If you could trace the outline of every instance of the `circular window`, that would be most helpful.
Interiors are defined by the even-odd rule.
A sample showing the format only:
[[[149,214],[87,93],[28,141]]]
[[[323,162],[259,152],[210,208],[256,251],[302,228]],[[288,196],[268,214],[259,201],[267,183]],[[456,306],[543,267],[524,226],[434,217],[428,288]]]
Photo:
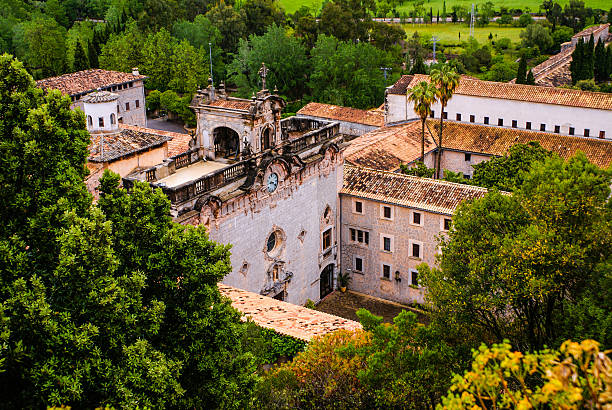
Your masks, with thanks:
[[[268,238],[267,240],[267,244],[266,248],[267,252],[271,252],[275,249],[277,240],[276,236],[276,232],[272,232]]]

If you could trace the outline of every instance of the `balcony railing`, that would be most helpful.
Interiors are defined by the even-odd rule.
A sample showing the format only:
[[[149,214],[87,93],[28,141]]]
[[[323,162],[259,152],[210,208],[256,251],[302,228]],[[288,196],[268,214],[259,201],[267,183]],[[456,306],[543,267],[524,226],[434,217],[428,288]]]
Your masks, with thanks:
[[[333,122],[321,128],[311,131],[296,139],[289,141],[285,148],[286,153],[295,154],[309,148],[320,144],[337,136],[339,132],[340,124],[337,122]]]
[[[223,169],[221,169],[197,179],[176,187],[162,187],[163,192],[169,197],[172,203],[180,203],[194,198],[206,192],[219,188],[232,182],[242,177],[246,176],[248,169],[248,162],[244,161],[235,164]]]

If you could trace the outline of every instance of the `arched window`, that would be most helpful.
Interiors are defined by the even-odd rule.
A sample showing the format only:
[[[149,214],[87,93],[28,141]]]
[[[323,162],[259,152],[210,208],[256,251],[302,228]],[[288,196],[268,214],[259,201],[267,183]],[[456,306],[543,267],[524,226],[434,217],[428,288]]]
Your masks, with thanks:
[[[110,120],[111,125],[114,125],[116,122],[116,117],[114,113],[111,113]]]
[[[93,126],[93,121],[91,116],[87,116],[87,120],[88,126]]]

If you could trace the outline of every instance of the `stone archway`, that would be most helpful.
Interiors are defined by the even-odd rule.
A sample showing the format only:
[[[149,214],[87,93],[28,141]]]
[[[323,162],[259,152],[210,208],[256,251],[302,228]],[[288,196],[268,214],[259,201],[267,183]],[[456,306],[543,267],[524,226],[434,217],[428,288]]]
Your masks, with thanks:
[[[213,137],[215,152],[215,157],[238,159],[240,148],[240,139],[238,133],[232,129],[228,127],[221,126],[214,129],[213,132]]]
[[[320,275],[320,298],[322,299],[330,293],[332,292],[333,288],[333,283],[334,265],[333,263],[326,266],[323,270]]]
[[[268,126],[262,131],[261,136],[261,150],[264,151],[268,149],[272,148],[273,144],[273,132],[272,134],[273,129],[272,128]]]

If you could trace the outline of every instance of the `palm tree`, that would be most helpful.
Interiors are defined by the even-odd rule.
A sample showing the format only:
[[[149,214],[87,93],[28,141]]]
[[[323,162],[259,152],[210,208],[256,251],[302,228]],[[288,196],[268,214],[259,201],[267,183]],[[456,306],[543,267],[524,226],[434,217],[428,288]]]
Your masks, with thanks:
[[[437,89],[437,97],[441,105],[440,122],[439,132],[438,151],[436,170],[436,177],[440,178],[441,159],[443,147],[443,128],[444,110],[456,89],[459,85],[460,80],[460,76],[453,67],[447,64],[443,64],[440,68],[431,70],[431,80],[435,85]]]
[[[413,103],[414,110],[421,120],[422,129],[421,154],[421,160],[424,164],[425,158],[425,125],[427,117],[431,115],[431,105],[436,102],[437,89],[434,85],[423,80],[410,90],[407,99]]]

